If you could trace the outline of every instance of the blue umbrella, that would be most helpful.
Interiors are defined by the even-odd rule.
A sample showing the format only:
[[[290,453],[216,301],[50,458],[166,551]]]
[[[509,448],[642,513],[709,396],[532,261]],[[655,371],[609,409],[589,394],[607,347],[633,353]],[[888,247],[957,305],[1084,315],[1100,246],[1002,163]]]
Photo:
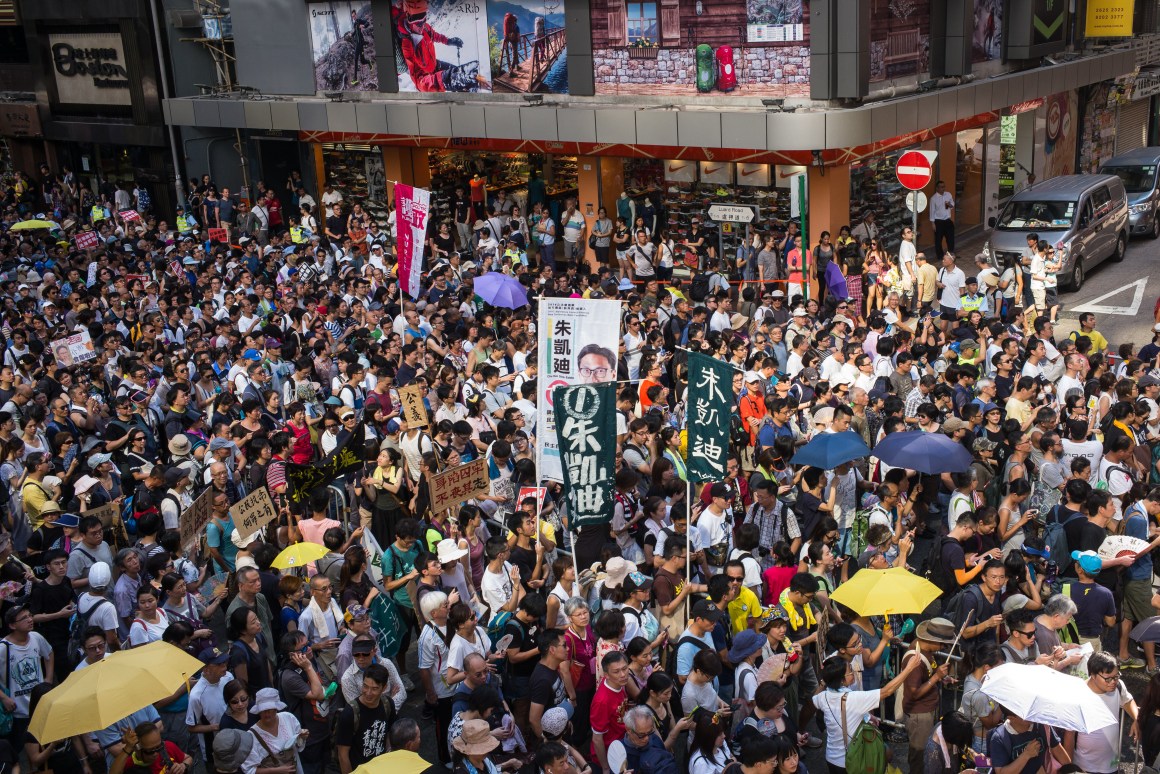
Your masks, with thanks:
[[[871,451],[859,434],[853,431],[846,431],[838,433],[822,433],[798,450],[790,462],[795,465],[805,465],[829,470],[847,462],[870,455]]]
[[[527,292],[523,285],[513,277],[499,272],[490,272],[475,279],[474,284],[475,293],[487,303],[493,306],[514,309],[528,305]]]
[[[963,472],[969,470],[973,461],[972,456],[963,445],[942,434],[917,431],[891,432],[875,447],[873,454],[887,464],[927,474],[938,474],[946,472]]]

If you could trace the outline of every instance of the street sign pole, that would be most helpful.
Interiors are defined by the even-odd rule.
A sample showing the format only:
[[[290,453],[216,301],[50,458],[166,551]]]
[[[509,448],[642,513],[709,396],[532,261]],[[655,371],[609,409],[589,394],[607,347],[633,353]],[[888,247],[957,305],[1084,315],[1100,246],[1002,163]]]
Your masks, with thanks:
[[[800,229],[804,248],[802,260],[804,272],[809,243],[807,233],[808,222],[807,217],[808,208],[807,203],[807,189],[806,174],[798,175],[799,197]],[[809,284],[807,280],[803,284],[804,300],[809,301]],[[806,280],[807,276],[803,275],[803,280]]]

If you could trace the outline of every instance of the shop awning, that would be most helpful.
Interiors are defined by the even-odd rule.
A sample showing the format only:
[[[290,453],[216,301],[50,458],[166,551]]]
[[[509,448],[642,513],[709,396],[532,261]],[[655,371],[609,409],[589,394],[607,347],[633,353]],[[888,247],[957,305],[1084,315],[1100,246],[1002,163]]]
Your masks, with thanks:
[[[538,105],[496,94],[465,101],[461,95],[432,100],[431,95],[393,95],[365,101],[335,101],[319,98],[238,97],[169,99],[164,103],[166,120],[177,125],[270,131],[287,131],[386,144],[426,145],[433,140],[454,141],[456,147],[506,150],[528,141],[550,152],[581,152],[596,155],[635,155],[612,147],[665,148],[667,158],[720,158],[725,155],[737,160],[809,163],[812,150],[823,150],[827,161],[848,162],[899,141],[909,142],[940,127],[953,128],[995,120],[998,111],[1028,100],[1108,80],[1133,71],[1136,65],[1133,50],[1118,50],[1045,67],[983,79],[953,87],[850,108],[794,113],[756,107],[705,107],[695,104],[641,107],[604,98],[548,97]]]

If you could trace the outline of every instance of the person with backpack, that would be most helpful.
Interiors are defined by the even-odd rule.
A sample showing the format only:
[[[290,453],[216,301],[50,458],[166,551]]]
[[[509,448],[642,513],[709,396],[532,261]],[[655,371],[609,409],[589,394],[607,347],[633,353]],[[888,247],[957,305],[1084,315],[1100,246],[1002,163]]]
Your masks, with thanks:
[[[943,615],[953,622],[956,629],[961,629],[961,641],[964,649],[968,650],[979,642],[986,640],[1000,641],[1000,627],[1004,624],[1000,594],[1007,581],[1006,568],[1001,560],[993,558],[979,562],[982,566],[981,582],[968,584],[946,602]]]
[[[58,548],[50,548],[44,555],[44,562],[49,576],[33,585],[29,599],[29,608],[40,632],[53,648],[56,665],[62,675],[67,675],[78,658],[69,651],[68,643],[70,638],[70,620],[76,611],[76,594],[67,578],[67,553]]]
[[[983,555],[972,554],[966,555],[962,542],[972,539],[978,527],[972,512],[968,511],[958,516],[950,532],[939,539],[938,545],[933,548],[927,558],[922,574],[942,591],[941,598],[946,601],[961,589],[974,581],[983,570],[985,559],[999,559],[1000,551],[996,548]]]
[[[626,755],[626,768],[638,774],[677,774],[679,769],[675,756],[666,747],[656,730],[656,720],[651,709],[643,705],[631,707],[624,716],[625,736],[622,741]]]
[[[846,774],[847,770],[858,772],[870,770],[861,765],[867,754],[872,752],[881,757],[884,767],[885,745],[879,731],[874,751],[868,751],[859,732],[869,713],[878,709],[882,701],[897,692],[922,663],[917,657],[907,660],[898,674],[882,688],[868,691],[845,690],[853,681],[854,676],[849,664],[837,655],[823,661],[821,678],[826,690],[811,696],[811,704],[824,716],[827,735],[825,755],[830,774]],[[861,744],[853,744],[856,737]],[[925,744],[925,736],[920,742]],[[922,771],[921,767],[913,771]]]

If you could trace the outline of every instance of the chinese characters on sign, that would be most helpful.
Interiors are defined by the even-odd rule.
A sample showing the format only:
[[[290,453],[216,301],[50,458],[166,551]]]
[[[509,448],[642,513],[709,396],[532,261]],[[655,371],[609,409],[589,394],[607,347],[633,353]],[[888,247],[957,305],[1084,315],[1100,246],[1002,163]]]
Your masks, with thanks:
[[[420,291],[420,281],[423,270],[423,258],[430,203],[430,191],[399,183],[395,187],[397,226],[397,240],[398,268],[397,275],[401,289],[413,298],[417,299]]]
[[[315,488],[327,486],[341,476],[360,467],[362,463],[361,452],[365,435],[364,425],[360,422],[338,447],[320,461],[311,465],[288,464],[286,469],[288,481],[291,485],[290,502],[297,503],[307,500]]]
[[[183,550],[188,551],[196,544],[201,533],[212,516],[213,488],[209,487],[195,500],[187,511],[181,515],[179,524],[181,545]]]
[[[211,228],[207,230],[208,238],[213,241],[224,243],[228,240],[228,231],[224,228]]]
[[[691,353],[689,357],[689,377],[687,427],[688,471],[689,480],[694,483],[723,481],[726,475],[726,464],[729,446],[729,425],[732,409],[732,390],[733,370],[728,364],[698,353]]]
[[[563,482],[563,478],[553,404],[554,390],[559,387],[610,382],[616,378],[620,312],[619,301],[552,298],[540,301],[538,327],[542,339],[539,343],[538,368],[537,432],[542,448],[540,479]]]
[[[428,413],[423,401],[422,388],[419,384],[411,384],[398,390],[399,398],[402,405],[402,414],[408,428],[425,428],[429,426]]]
[[[615,469],[615,383],[608,382],[603,384],[559,387],[554,391],[554,408],[565,489],[571,528],[606,523],[613,518],[613,480]]]
[[[88,330],[61,339],[55,340],[51,343],[52,350],[58,366],[65,368],[95,359],[97,355]]]
[[[109,503],[84,513],[83,516],[92,516],[100,520],[103,528],[108,529],[112,527],[120,512],[119,507],[116,503]]]
[[[430,508],[432,513],[437,513],[457,506],[470,499],[488,494],[490,485],[487,469],[487,462],[484,457],[463,465],[448,469],[429,478],[430,494]]]
[[[230,509],[236,530],[240,538],[245,538],[267,525],[277,517],[277,511],[265,487],[259,487],[236,504]]]

